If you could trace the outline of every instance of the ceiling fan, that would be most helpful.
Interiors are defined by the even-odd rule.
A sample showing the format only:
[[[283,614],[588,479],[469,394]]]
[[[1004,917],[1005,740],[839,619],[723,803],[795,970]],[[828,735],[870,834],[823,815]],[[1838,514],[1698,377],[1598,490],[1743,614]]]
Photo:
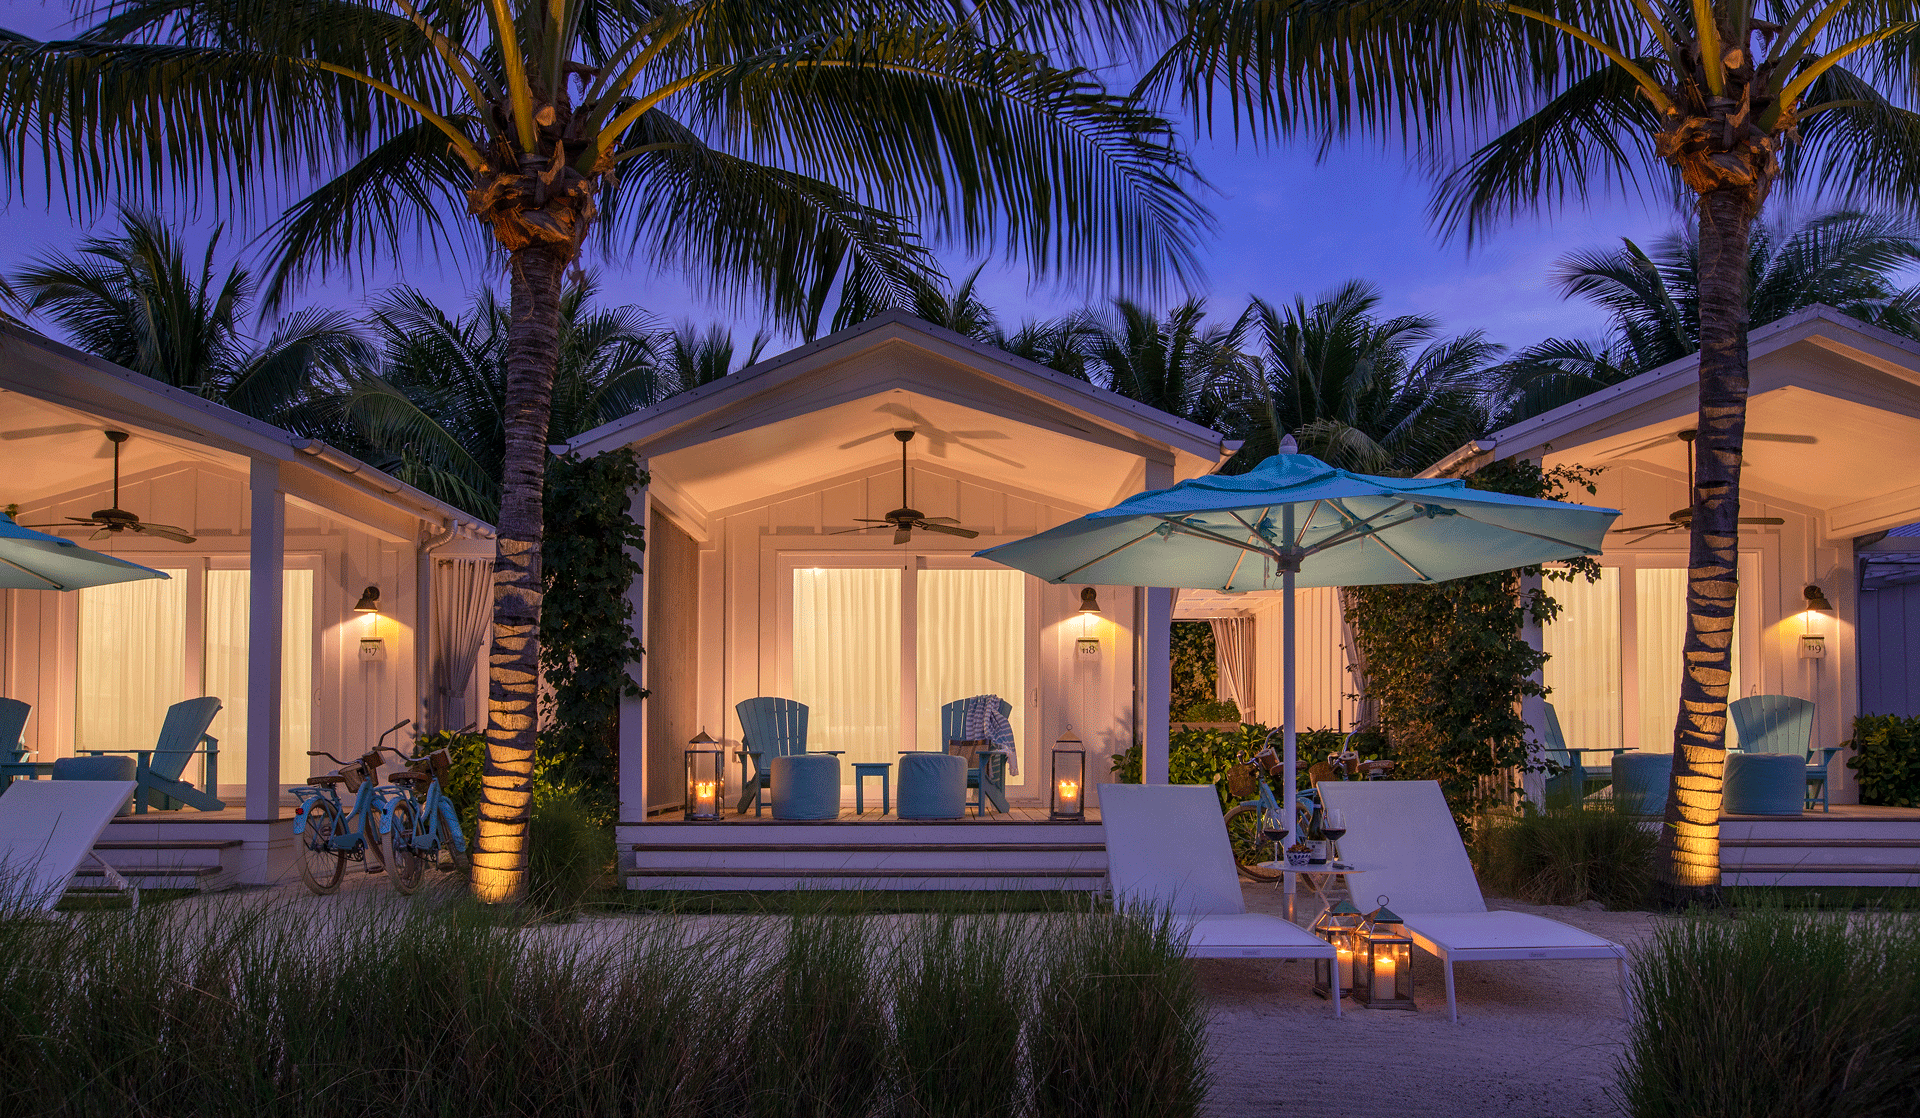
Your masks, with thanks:
[[[197,538],[183,529],[175,526],[143,522],[135,515],[119,507],[120,461],[120,448],[130,436],[125,431],[107,430],[104,435],[111,441],[114,464],[113,499],[109,508],[94,511],[88,518],[72,517],[65,518],[74,524],[98,526],[98,530],[90,536],[89,540],[97,540],[129,530],[139,534],[150,534],[181,543],[193,543]],[[68,523],[31,525],[38,528],[69,527]]]
[[[894,529],[893,544],[904,544],[910,541],[914,529],[972,539],[978,536],[978,532],[954,526],[958,522],[949,517],[925,517],[921,512],[907,506],[907,445],[915,436],[914,430],[896,430],[891,433],[902,445],[902,506],[890,512],[882,519],[876,520],[860,518],[865,527],[844,530],[832,534],[847,534],[889,527]]]
[[[1666,522],[1613,529],[1609,534],[1643,533],[1627,543],[1631,544],[1661,533],[1689,529],[1693,512],[1689,507],[1673,511]],[[1688,493],[1694,492],[1694,443],[1697,433],[1693,428],[1677,432],[1677,436],[1687,445]],[[1742,525],[1781,525],[1786,522],[1781,517],[1738,517],[1738,523]],[[1789,437],[1781,436],[1778,441],[1788,441]]]

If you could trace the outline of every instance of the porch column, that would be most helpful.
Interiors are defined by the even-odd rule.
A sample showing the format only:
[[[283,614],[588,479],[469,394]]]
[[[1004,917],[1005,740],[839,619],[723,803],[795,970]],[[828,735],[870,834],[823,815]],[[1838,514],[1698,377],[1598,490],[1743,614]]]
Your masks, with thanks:
[[[644,822],[649,799],[647,784],[647,736],[645,699],[623,694],[619,700],[618,736],[619,822]],[[650,566],[643,551],[629,550],[629,554],[640,566],[640,572],[629,584],[626,599],[632,610],[631,624],[635,634],[650,654],[651,648],[647,626],[647,604]],[[648,488],[642,484],[630,494],[629,513],[642,528],[643,539],[650,538],[653,529]],[[646,688],[648,655],[638,663],[625,665],[627,674],[641,688]],[[643,473],[648,467],[643,459],[638,464]]]
[[[251,462],[249,484],[251,519],[249,542],[249,623],[246,746],[247,767],[246,814],[249,820],[275,819],[279,815],[279,773],[282,694],[283,590],[285,543],[285,495],[280,488],[280,467],[276,460],[255,457]]]
[[[1145,724],[1142,728],[1143,758],[1142,782],[1146,784],[1166,784],[1169,780],[1171,661],[1171,618],[1174,591],[1170,588],[1148,587],[1145,594],[1145,611],[1141,621],[1145,644],[1142,716]],[[1145,490],[1165,489],[1173,484],[1172,465],[1148,459],[1145,463]]]

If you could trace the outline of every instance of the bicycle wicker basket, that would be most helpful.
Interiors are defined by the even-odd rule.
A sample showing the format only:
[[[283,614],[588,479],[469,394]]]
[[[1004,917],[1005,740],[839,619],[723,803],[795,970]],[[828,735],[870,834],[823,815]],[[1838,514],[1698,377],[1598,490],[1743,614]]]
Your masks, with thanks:
[[[1258,779],[1255,767],[1252,763],[1239,763],[1228,768],[1224,776],[1229,794],[1236,800],[1248,800],[1258,795]]]

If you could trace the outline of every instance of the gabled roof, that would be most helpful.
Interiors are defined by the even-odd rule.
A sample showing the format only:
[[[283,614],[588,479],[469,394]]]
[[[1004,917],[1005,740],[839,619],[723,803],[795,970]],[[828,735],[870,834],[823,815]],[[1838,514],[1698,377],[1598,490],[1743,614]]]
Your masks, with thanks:
[[[232,467],[244,458],[266,457],[322,478],[336,492],[344,490],[467,535],[491,537],[495,529],[476,518],[318,440],[302,438],[270,424],[72,348],[17,325],[0,322],[0,412],[12,419],[23,414],[18,397],[39,401],[61,413],[74,413],[125,425],[165,444],[169,451]],[[77,481],[83,471],[99,467],[95,454],[100,435],[70,423],[30,430],[34,456]],[[66,438],[76,439],[71,453],[57,442]],[[16,403],[9,408],[6,397],[16,394]]]
[[[984,382],[994,382],[1061,410],[1076,412],[1094,423],[1135,440],[1163,446],[1169,453],[1217,462],[1230,452],[1217,432],[1024,359],[897,310],[887,312],[845,330],[766,359],[740,371],[584,433],[565,443],[568,452],[592,455],[631,445],[642,452],[662,441],[684,446],[684,440],[662,440],[669,433],[705,420],[715,435],[742,426],[717,420],[752,399],[788,390],[807,378],[861,354],[889,344],[906,343],[948,360]]]

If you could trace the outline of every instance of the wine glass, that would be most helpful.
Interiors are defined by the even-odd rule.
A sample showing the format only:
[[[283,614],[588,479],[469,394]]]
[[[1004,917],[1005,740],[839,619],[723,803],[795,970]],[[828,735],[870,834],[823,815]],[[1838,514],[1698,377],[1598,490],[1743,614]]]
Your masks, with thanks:
[[[1329,861],[1334,864],[1338,864],[1337,842],[1347,831],[1347,820],[1343,809],[1331,808],[1325,812],[1321,825],[1322,832],[1330,842]]]
[[[1281,845],[1289,832],[1281,810],[1269,808],[1261,813],[1262,836],[1274,845],[1274,862],[1279,863],[1285,862]]]

